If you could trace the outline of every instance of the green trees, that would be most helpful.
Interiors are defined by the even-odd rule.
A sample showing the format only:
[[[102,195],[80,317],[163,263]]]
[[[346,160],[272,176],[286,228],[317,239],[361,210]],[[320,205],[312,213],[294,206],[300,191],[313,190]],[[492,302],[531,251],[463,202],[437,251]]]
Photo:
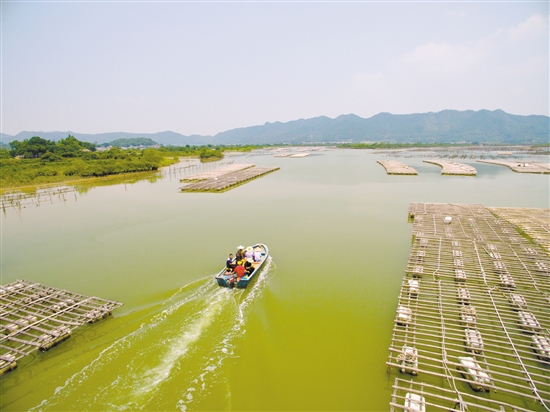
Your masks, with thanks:
[[[201,148],[199,155],[200,158],[202,159],[215,158],[219,158],[223,157],[223,154],[221,150],[216,148],[211,148],[210,144],[209,147],[205,148],[205,147]]]
[[[54,162],[63,160],[61,156],[59,155],[48,151],[43,155],[42,155],[40,159],[42,163]]]
[[[170,146],[157,148],[137,149],[123,149],[119,147],[113,147],[108,150],[97,150],[94,144],[80,141],[72,135],[55,142],[44,139],[37,136],[21,141],[10,142],[11,150],[0,149],[0,185],[4,188],[70,181],[77,179],[146,171],[154,171],[161,167],[178,162],[180,156],[192,156],[204,159],[214,159],[223,157],[224,150],[239,151],[249,151],[264,146],[225,146],[221,145],[195,146]]]
[[[176,155],[181,156],[198,156],[202,159],[215,158],[223,158],[224,154],[224,151],[234,151],[245,152],[266,147],[266,145],[247,145],[243,146],[239,145],[235,146],[218,145],[196,146],[184,145],[186,146],[164,146],[158,149],[161,152],[168,156],[172,156]]]
[[[29,139],[26,139],[21,142],[15,140],[10,143],[11,149],[10,154],[15,157],[20,156],[26,158],[40,158],[48,152],[56,154],[63,157],[80,157],[86,151],[95,151],[95,145],[87,142],[81,142],[73,136],[69,135],[66,139],[60,139],[57,143],[35,136]]]
[[[82,142],[77,139],[73,136],[69,135],[66,139],[61,139],[57,142],[55,146],[54,153],[55,153],[63,157],[81,157],[85,151],[95,151],[95,145],[86,142]]]
[[[113,146],[120,147],[143,146],[153,146],[157,144],[156,142],[149,138],[145,138],[141,137],[142,138],[123,138],[117,139],[111,142],[110,145]]]
[[[143,161],[152,165],[156,165],[157,167],[162,163],[164,156],[158,151],[154,149],[146,149],[141,152],[141,158]]]
[[[51,141],[35,136],[30,139],[26,139],[22,142],[16,141],[11,142],[10,144],[12,148],[11,152],[12,156],[22,156],[26,158],[39,158],[48,151],[53,152],[55,149],[55,143]]]

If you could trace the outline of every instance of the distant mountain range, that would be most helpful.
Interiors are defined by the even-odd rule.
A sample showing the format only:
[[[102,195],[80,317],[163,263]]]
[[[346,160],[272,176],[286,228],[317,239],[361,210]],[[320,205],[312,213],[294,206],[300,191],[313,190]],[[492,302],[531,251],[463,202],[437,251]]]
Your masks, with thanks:
[[[98,144],[109,143],[119,139],[149,138],[158,143],[165,145],[201,145],[210,143],[211,136],[203,136],[195,135],[187,136],[174,132],[169,131],[153,133],[138,133],[116,132],[93,134],[86,134],[69,131],[61,132],[23,131],[14,136],[4,134],[0,134],[4,143],[16,140],[20,141],[30,138],[34,136],[38,136],[44,139],[57,141],[71,135],[75,137],[79,140]]]
[[[418,114],[396,115],[388,113],[381,113],[369,118],[362,118],[353,114],[343,115],[333,119],[324,116],[308,119],[301,119],[284,123],[278,122],[229,130],[210,136],[193,135],[187,136],[174,132],[168,131],[156,133],[131,133],[119,132],[95,134],[85,134],[74,132],[21,132],[14,136],[3,134],[1,139],[4,143],[16,140],[20,141],[36,135],[49,140],[57,140],[72,135],[80,140],[99,144],[110,142],[122,138],[149,138],[162,145],[247,144],[281,144],[353,142],[386,142],[390,143],[407,142],[438,143],[473,143],[526,144],[550,142],[550,117],[541,115],[533,115],[525,116],[509,114],[501,110],[490,111],[486,110],[470,111],[445,110],[437,113],[432,112]]]

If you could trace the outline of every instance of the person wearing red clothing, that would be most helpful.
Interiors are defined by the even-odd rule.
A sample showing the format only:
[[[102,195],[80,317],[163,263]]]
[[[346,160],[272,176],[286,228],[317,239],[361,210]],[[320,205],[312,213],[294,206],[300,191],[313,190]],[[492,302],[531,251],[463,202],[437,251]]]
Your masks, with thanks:
[[[234,268],[234,272],[237,276],[237,280],[240,280],[245,274],[245,269],[243,265],[242,266],[242,261],[238,261],[237,264],[238,265]]]

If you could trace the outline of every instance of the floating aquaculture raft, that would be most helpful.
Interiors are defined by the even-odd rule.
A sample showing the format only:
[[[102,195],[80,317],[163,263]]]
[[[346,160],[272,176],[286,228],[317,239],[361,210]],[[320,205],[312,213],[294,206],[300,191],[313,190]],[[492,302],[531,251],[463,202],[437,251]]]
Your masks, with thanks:
[[[494,164],[498,165],[505,166],[516,172],[521,173],[549,174],[550,174],[550,163],[532,162],[516,161],[494,160],[478,160],[478,162],[485,163]]]
[[[388,175],[417,175],[418,173],[415,169],[401,162],[394,160],[379,160],[376,162],[384,167]]]
[[[538,244],[544,248],[550,254],[550,209],[518,208],[489,208],[489,210],[509,222],[531,238],[533,242]]]
[[[437,165],[442,167],[441,175],[452,175],[473,176],[477,176],[477,170],[473,167],[469,165],[461,163],[447,161],[437,160],[424,160],[425,163],[429,163]]]
[[[0,375],[15,368],[18,360],[36,350],[44,352],[61,342],[69,338],[73,330],[86,323],[94,323],[110,315],[113,310],[120,307],[122,303],[83,295],[24,280],[20,280],[0,287],[0,330],[4,333],[0,337]]]
[[[215,179],[227,174],[251,168],[255,166],[254,164],[231,164],[226,166],[225,166],[204,172],[203,173],[195,174],[180,180],[182,182],[196,182],[203,181],[211,179]]]
[[[388,372],[395,375],[390,411],[456,410],[527,411],[550,410],[550,257],[548,251],[537,242],[550,241],[550,209],[524,209],[522,213],[516,209],[489,209],[479,205],[433,204],[412,203],[409,209],[409,220],[413,222],[413,242],[398,301],[388,361]],[[532,230],[522,225],[528,224],[537,228],[537,237],[527,235]]]
[[[269,168],[265,167],[254,167],[254,165],[231,165],[234,166],[248,166],[237,170],[228,170],[222,171],[214,176],[211,176],[204,178],[203,175],[201,180],[182,187],[179,189],[183,192],[221,192],[229,189],[261,176],[279,169],[278,167]],[[197,176],[192,176],[187,179],[189,180],[193,179],[197,181]]]

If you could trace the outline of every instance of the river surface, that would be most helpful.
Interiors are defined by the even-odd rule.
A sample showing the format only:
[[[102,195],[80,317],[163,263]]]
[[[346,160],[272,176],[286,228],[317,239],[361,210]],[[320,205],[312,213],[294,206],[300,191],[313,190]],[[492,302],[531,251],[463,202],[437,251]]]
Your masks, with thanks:
[[[549,207],[550,176],[515,173],[505,167],[454,159],[475,166],[478,177],[440,176],[440,167],[422,162],[422,154],[400,159],[418,170],[419,176],[388,176],[376,160],[389,157],[367,151],[338,149],[313,153],[307,158],[277,158],[267,154],[228,156],[223,162],[253,163],[259,166],[280,166],[279,170],[222,194],[177,192],[183,169],[142,180],[89,187],[34,207],[8,208],[2,215],[1,284],[25,279],[87,295],[124,302],[109,319],[74,330],[72,337],[46,353],[37,353],[21,360],[17,369],[1,377],[0,409],[4,411],[117,410],[316,410],[388,410],[395,372],[387,373],[386,363],[399,291],[411,244],[411,225],[406,222],[410,202],[473,203],[499,207]],[[237,245],[268,244],[272,259],[247,290],[219,289],[213,278]]]

